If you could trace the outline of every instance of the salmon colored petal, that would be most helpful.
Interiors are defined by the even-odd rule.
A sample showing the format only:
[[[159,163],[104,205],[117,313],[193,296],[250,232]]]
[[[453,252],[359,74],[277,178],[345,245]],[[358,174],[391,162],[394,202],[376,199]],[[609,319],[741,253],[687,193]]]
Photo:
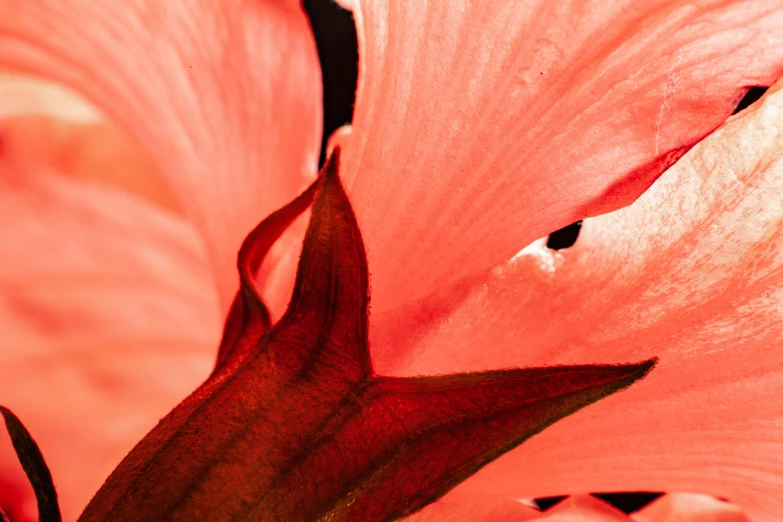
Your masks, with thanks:
[[[457,494],[451,493],[415,514],[405,518],[405,522],[516,522],[534,520],[542,520],[542,513],[538,510],[514,500],[490,495]]]
[[[455,491],[404,520],[411,522],[508,522],[534,520],[544,522],[634,522],[627,515],[608,504],[590,495],[571,497],[562,501],[555,506],[544,512],[525,505],[520,502],[490,494],[478,494]]]
[[[207,376],[212,367],[221,327],[221,314],[200,239],[189,224],[115,188],[91,186],[82,180],[12,168],[0,164],[0,252],[0,398],[23,419],[40,446],[54,477],[66,521],[74,519],[116,464],[154,424]],[[23,486],[31,505],[21,507],[35,514],[34,498],[5,438],[0,442],[0,505],[24,501],[13,489]]]
[[[27,163],[37,163],[61,173],[78,178],[113,184],[163,207],[180,213],[181,206],[149,155],[85,100],[61,86],[29,78],[0,73],[0,132],[2,136],[4,154],[13,156]]]
[[[541,522],[632,522],[632,519],[622,512],[603,501],[589,495],[571,497],[562,501],[551,508],[540,518]]]
[[[466,482],[499,494],[533,497],[592,491],[687,491],[712,494],[743,506],[754,520],[778,520],[783,510],[783,366],[783,203],[783,84],[776,85],[766,97],[695,147],[630,208],[587,221],[574,247],[554,253],[537,244],[485,277],[466,282],[408,312],[407,317],[379,319],[373,344],[378,372],[403,375],[546,364],[608,363],[660,356],[660,363],[647,379],[623,394],[605,400],[557,424]]]
[[[315,46],[300,4],[291,0],[244,0],[237,2],[192,1],[170,4],[152,0],[113,1],[109,0],[34,0],[0,3],[0,65],[65,83],[91,100],[123,125],[151,154],[204,237],[218,281],[225,310],[236,291],[235,256],[243,237],[264,217],[288,201],[315,175],[320,140],[321,110],[320,74]]]
[[[357,0],[354,7],[360,42],[360,77],[351,139],[346,140],[346,179],[366,240],[373,281],[374,310],[378,313],[429,293],[438,286],[487,269],[506,260],[531,241],[583,217],[603,213],[631,203],[668,166],[705,135],[721,124],[731,113],[747,86],[772,83],[783,71],[783,2],[766,0],[727,1],[723,0],[586,1],[508,0],[500,2],[461,2],[458,8],[448,2]]]
[[[738,506],[704,495],[678,493],[667,495],[658,499],[638,512],[634,513],[632,519],[636,522],[750,522]]]

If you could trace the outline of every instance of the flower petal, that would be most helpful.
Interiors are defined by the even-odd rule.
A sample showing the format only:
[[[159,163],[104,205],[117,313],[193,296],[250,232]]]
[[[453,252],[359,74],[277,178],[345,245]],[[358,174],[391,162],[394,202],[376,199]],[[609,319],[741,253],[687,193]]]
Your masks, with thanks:
[[[425,508],[421,511],[405,519],[410,522],[505,522],[534,520],[544,522],[632,522],[631,518],[603,501],[588,495],[568,498],[545,512],[528,507],[519,502],[489,494],[472,494],[458,491],[448,495],[439,501]]]
[[[151,154],[205,239],[221,292],[223,307],[227,311],[237,287],[234,269],[237,249],[245,235],[265,216],[293,197],[315,176],[320,138],[321,102],[318,58],[306,18],[298,2],[280,0],[228,2],[201,0],[164,6],[155,0],[132,0],[119,3],[109,0],[32,0],[0,3],[0,65],[63,82],[89,98],[129,130]]]
[[[116,185],[149,201],[177,212],[181,212],[181,205],[148,155],[85,100],[61,86],[26,77],[0,74],[0,116],[4,155],[12,156],[25,163],[39,163],[62,174]]]
[[[694,493],[671,493],[656,500],[633,515],[633,520],[637,522],[748,522],[748,519],[739,507],[706,495],[698,495]]]
[[[659,356],[660,364],[644,381],[621,396],[612,397],[556,425],[509,456],[488,467],[471,483],[499,494],[537,496],[594,491],[688,491],[712,494],[742,505],[755,520],[777,520],[783,508],[783,409],[778,399],[783,393],[783,343],[780,325],[783,318],[783,166],[783,83],[779,83],[758,103],[699,144],[631,207],[585,222],[581,236],[572,248],[553,253],[536,244],[483,278],[466,281],[410,312],[406,320],[389,316],[379,324],[373,346],[383,346],[374,357],[379,371],[407,375],[526,365],[591,363]],[[395,339],[391,329],[405,333],[405,339]]]
[[[96,187],[82,180],[9,166],[5,161],[0,166],[0,252],[0,347],[0,396],[24,421],[40,446],[54,477],[65,518],[73,520],[115,465],[145,432],[211,371],[222,320],[201,244],[190,224],[109,186]],[[27,484],[7,445],[0,446],[0,484]]]
[[[745,522],[749,520],[738,506],[704,495],[681,493],[675,493],[661,497],[638,512],[634,513],[633,518],[634,522]]]
[[[507,0],[500,3],[460,2],[459,7],[447,2],[360,0],[354,8],[360,41],[360,75],[352,137],[345,142],[347,182],[367,244],[373,280],[373,307],[378,313],[429,293],[436,287],[502,263],[528,243],[574,221],[628,205],[692,145],[729,117],[747,86],[772,83],[783,71],[783,2],[766,0],[584,1]]]
[[[542,515],[540,511],[514,500],[490,495],[448,494],[447,496],[405,519],[406,522],[515,522],[533,520],[540,520]]]

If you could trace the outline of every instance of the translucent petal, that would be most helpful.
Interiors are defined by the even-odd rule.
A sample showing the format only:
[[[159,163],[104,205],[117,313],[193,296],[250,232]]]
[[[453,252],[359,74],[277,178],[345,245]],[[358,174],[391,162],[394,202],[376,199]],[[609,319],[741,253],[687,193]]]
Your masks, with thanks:
[[[343,142],[346,149],[346,177],[367,244],[373,287],[374,311],[381,312],[427,294],[434,289],[507,260],[528,243],[574,221],[625,206],[645,190],[663,170],[728,117],[748,86],[773,82],[783,70],[783,4],[779,1],[658,0],[586,1],[507,0],[500,2],[461,2],[358,0],[354,7],[360,42],[360,74],[352,136]]]
[[[776,520],[783,507],[783,409],[778,398],[783,392],[783,354],[780,325],[783,318],[783,156],[783,95],[778,84],[764,99],[695,147],[631,207],[585,222],[581,236],[571,249],[552,253],[538,243],[484,276],[466,280],[420,304],[376,320],[373,355],[380,372],[407,375],[542,364],[610,362],[660,356],[660,364],[642,383],[620,396],[610,398],[559,423],[467,482],[501,495],[538,496],[595,491],[694,491],[725,498],[742,506],[753,520]]]
[[[738,506],[705,495],[682,493],[671,493],[658,499],[633,515],[633,521],[638,522],[749,522],[747,518]]]
[[[317,55],[307,21],[298,2],[278,0],[223,3],[206,0],[165,4],[152,0],[132,0],[119,3],[109,0],[35,0],[0,4],[0,66],[62,82],[93,101],[147,149],[204,238],[226,310],[237,287],[234,270],[236,253],[243,238],[259,221],[298,193],[315,174],[320,140],[321,111],[320,78]]]
[[[108,474],[138,439],[208,374],[212,366],[221,326],[219,307],[200,239],[188,223],[135,197],[108,186],[97,187],[82,180],[23,168],[11,168],[5,163],[0,166],[0,252],[0,347],[0,397],[21,416],[40,446],[54,477],[65,519],[74,519]],[[0,503],[22,504],[33,500],[7,443],[0,443],[0,483],[18,492],[10,499],[0,495]]]

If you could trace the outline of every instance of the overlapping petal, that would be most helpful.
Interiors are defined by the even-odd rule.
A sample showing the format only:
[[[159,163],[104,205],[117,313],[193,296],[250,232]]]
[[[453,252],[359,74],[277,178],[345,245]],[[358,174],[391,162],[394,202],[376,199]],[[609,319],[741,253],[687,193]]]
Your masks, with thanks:
[[[631,518],[615,508],[592,496],[580,496],[568,498],[545,512],[540,511],[514,500],[491,495],[472,494],[457,492],[449,495],[405,520],[412,522],[510,522],[534,520],[544,522],[632,522]],[[656,521],[665,519],[652,519]]]
[[[704,495],[684,493],[673,493],[660,498],[633,515],[633,521],[639,522],[749,522],[747,518],[738,506]]]
[[[459,2],[364,0],[353,2],[360,42],[360,76],[352,136],[346,140],[346,179],[366,238],[373,281],[374,310],[380,312],[425,295],[439,286],[503,262],[529,242],[571,222],[629,204],[692,145],[723,122],[748,86],[771,83],[783,70],[783,2],[764,0],[549,1]]]
[[[380,371],[412,374],[546,363],[614,362],[658,355],[662,366],[639,388],[566,421],[483,472],[462,489],[533,495],[597,489],[677,489],[705,491],[745,503],[758,520],[769,520],[783,508],[783,450],[778,435],[783,419],[774,399],[783,391],[783,361],[780,357],[781,249],[781,188],[780,94],[717,133],[630,210],[590,221],[577,247],[560,255],[535,247],[486,276],[481,271],[509,257],[520,245],[565,223],[627,204],[698,139],[726,118],[743,86],[768,82],[780,71],[780,3],[700,1],[589,6],[576,18],[570,4],[522,3],[492,12],[461,10],[421,17],[409,9],[433,9],[434,3],[364,4],[356,11],[363,32],[363,74],[354,136],[346,141],[353,196],[366,233],[378,311],[388,310],[458,277],[479,273],[420,303],[386,313],[375,334]],[[181,221],[124,195],[55,177],[3,172],[2,210],[13,229],[0,237],[21,255],[0,269],[4,344],[23,344],[26,352],[2,351],[1,380],[48,456],[72,514],[139,435],[209,371],[221,315],[207,285],[197,238]],[[243,2],[230,12],[204,1],[161,11],[160,4],[142,0],[123,3],[33,0],[0,7],[0,63],[70,83],[119,119],[152,153],[207,242],[225,306],[236,285],[232,266],[239,241],[254,224],[298,190],[314,172],[319,112],[314,52],[298,6]],[[155,380],[139,394],[138,376],[161,374],[177,363],[182,381]],[[62,451],[77,436],[94,450],[95,464],[84,463],[84,451]],[[99,400],[89,416],[73,418],[71,404]]]
[[[236,252],[246,233],[264,217],[291,198],[315,175],[320,135],[321,106],[319,65],[306,17],[297,2],[283,0],[224,2],[205,0],[172,3],[149,0],[112,1],[108,0],[34,0],[0,3],[0,66],[46,77],[67,84],[90,99],[129,130],[150,153],[204,237],[221,292],[223,306],[227,310],[237,286],[234,268]]]
[[[66,519],[74,519],[112,469],[146,431],[210,373],[221,325],[221,314],[200,239],[191,226],[180,218],[109,185],[102,186],[4,161],[0,167],[0,218],[2,222],[0,276],[0,396],[21,416],[39,444],[53,473]],[[0,483],[3,487],[0,504],[33,502],[23,507],[32,518],[36,508],[9,445],[4,439],[0,447]]]
[[[448,495],[444,498],[426,507],[421,511],[404,519],[408,522],[517,522],[533,520],[539,520],[541,516],[540,511],[517,501],[488,495],[479,495],[459,494],[457,495]]]
[[[4,155],[14,157],[29,164],[36,164],[68,176],[118,186],[155,204],[177,212],[182,212],[181,205],[147,153],[86,100],[63,86],[24,76],[0,73],[0,131]]]
[[[783,157],[783,94],[780,83],[763,99],[695,147],[630,208],[587,221],[574,248],[554,253],[537,244],[484,276],[466,280],[417,305],[377,320],[372,347],[379,372],[400,374],[441,373],[522,365],[624,361],[658,355],[660,363],[647,379],[621,396],[612,397],[554,426],[512,454],[491,465],[462,486],[500,494],[544,496],[571,492],[632,490],[695,491],[726,498],[743,506],[754,520],[777,520],[783,509],[783,410],[778,399],[783,391],[783,234]]]

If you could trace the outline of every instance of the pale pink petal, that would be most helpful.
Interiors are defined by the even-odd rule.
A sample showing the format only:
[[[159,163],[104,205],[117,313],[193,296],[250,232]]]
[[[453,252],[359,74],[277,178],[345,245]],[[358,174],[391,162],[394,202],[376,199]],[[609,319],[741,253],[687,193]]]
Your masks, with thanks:
[[[356,0],[354,7],[360,42],[360,75],[352,137],[345,141],[345,177],[365,236],[373,282],[374,311],[380,312],[422,296],[442,285],[505,261],[531,241],[585,216],[603,213],[630,203],[671,163],[728,117],[748,85],[770,84],[783,72],[783,1],[657,0],[584,1],[506,0],[499,2],[445,2],[410,0]]]
[[[682,493],[672,493],[659,498],[641,510],[633,514],[632,519],[636,522],[749,522],[747,518],[739,507],[706,495]]]
[[[320,75],[317,56],[307,20],[298,2],[290,0],[244,0],[220,3],[209,0],[168,3],[155,0],[28,0],[0,3],[0,66],[46,77],[67,84],[90,99],[122,125],[148,150],[204,237],[226,308],[236,288],[235,255],[243,238],[261,219],[293,197],[315,174],[320,139],[321,109]]]
[[[0,71],[0,117],[4,120],[15,117],[22,117],[34,114],[46,116],[75,124],[82,123],[86,124],[101,122],[104,118],[100,112],[81,96],[61,85],[22,75],[15,74],[5,71]]]
[[[573,248],[557,252],[535,245],[483,277],[466,280],[402,314],[376,318],[375,338],[371,339],[378,372],[406,375],[560,363],[629,362],[659,356],[660,362],[645,380],[551,427],[465,483],[500,495],[533,496],[623,490],[699,492],[725,498],[742,506],[754,520],[778,520],[783,507],[783,263],[783,94],[780,83],[763,99],[695,147],[630,208],[584,222],[582,234]]]
[[[200,238],[188,222],[109,186],[97,186],[75,179],[7,165],[0,165],[0,253],[0,402],[16,411],[40,445],[53,474],[66,520],[73,520],[118,461],[166,413],[206,377],[211,369],[221,328],[221,314]],[[0,441],[0,484],[27,485],[5,436]],[[27,512],[35,513],[34,500],[28,495]],[[14,501],[0,494],[0,504]]]

